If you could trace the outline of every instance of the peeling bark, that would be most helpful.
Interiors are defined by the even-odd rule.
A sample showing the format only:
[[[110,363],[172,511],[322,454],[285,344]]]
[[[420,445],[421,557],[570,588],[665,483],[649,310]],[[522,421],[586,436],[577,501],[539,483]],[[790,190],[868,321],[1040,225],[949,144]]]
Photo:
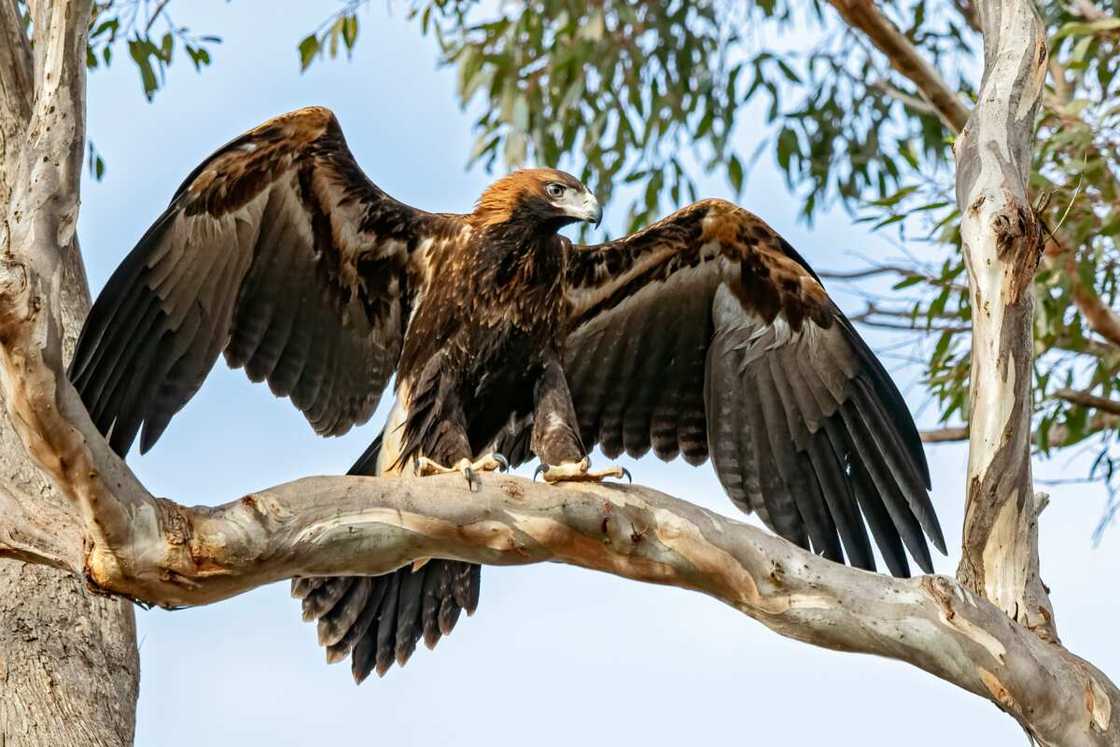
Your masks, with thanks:
[[[1032,135],[1048,64],[1044,28],[1031,3],[1017,0],[977,2],[985,53],[985,70],[976,107],[956,143],[957,198],[962,214],[961,230],[973,311],[973,334],[970,401],[970,449],[962,561],[957,574],[963,584],[991,600],[1013,618],[1047,640],[1057,641],[1052,605],[1038,570],[1037,515],[1042,506],[1034,494],[1030,463],[1031,429],[1032,283],[1042,252],[1041,229],[1027,198]]]

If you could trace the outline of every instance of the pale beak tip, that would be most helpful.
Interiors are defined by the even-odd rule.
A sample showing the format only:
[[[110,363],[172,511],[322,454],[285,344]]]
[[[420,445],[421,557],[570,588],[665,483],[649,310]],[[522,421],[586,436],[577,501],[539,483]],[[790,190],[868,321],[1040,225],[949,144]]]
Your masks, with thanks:
[[[602,206],[595,200],[593,210],[587,221],[597,227],[602,223],[603,211]]]

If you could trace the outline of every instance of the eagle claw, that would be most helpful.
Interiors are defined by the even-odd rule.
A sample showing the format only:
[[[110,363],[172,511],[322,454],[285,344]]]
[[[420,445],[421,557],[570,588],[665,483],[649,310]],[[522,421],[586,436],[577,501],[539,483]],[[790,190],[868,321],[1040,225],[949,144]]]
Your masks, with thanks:
[[[462,468],[462,472],[468,484],[468,492],[477,492],[477,489],[481,489],[481,482],[472,466],[468,465]]]
[[[618,465],[613,465],[601,470],[590,470],[591,461],[588,456],[577,462],[565,462],[558,465],[540,464],[534,474],[534,482],[539,475],[543,475],[544,480],[549,483],[566,482],[600,482],[607,478],[614,478],[618,479],[624,477],[632,484],[632,476],[627,469]]]
[[[465,458],[458,461],[455,465],[450,467],[442,465],[426,457],[420,456],[414,460],[415,471],[418,476],[425,476],[454,473],[461,473],[467,481],[469,492],[475,492],[482,487],[479,473],[498,470],[504,472],[510,468],[508,459],[499,453],[489,453],[473,462]]]

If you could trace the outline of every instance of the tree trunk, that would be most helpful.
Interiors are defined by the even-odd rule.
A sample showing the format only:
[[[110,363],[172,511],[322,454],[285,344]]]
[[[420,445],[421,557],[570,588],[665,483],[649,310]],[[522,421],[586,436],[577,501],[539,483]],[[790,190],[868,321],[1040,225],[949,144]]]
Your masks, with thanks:
[[[133,739],[139,672],[132,604],[92,592],[80,577],[61,569],[15,560],[0,559],[0,746],[13,747],[52,745],[130,745]],[[72,64],[80,55],[60,54],[48,61],[45,53],[85,47],[85,24],[68,22],[69,13],[85,19],[89,2],[40,3],[34,7],[36,44],[40,74],[39,90],[35,90],[35,62],[16,13],[14,0],[0,0],[0,207],[0,248],[6,257],[12,254],[20,220],[11,214],[20,173],[27,173],[27,158],[45,134],[32,126],[37,107],[49,106],[52,97],[63,96],[84,104],[84,66]],[[29,457],[4,407],[0,421],[0,489],[37,496],[49,504],[64,505],[65,499]],[[89,294],[76,242],[72,240],[63,261],[57,302],[64,338],[61,345],[68,356],[89,306]],[[67,161],[81,163],[83,115],[67,138],[77,154],[67,154]],[[77,201],[77,172],[73,173],[68,193],[51,195],[52,199]]]
[[[1045,501],[1034,493],[1030,462],[1032,358],[1033,280],[1042,252],[1041,228],[1028,200],[1027,186],[1032,160],[1034,125],[1047,68],[1047,52],[1043,25],[1029,1],[991,0],[976,4],[984,40],[985,70],[976,106],[956,144],[957,198],[962,217],[961,232],[970,288],[973,323],[970,399],[970,443],[966,513],[959,579],[970,588],[988,598],[1011,617],[1049,640],[1057,640],[1052,607],[1039,575],[1036,521]]]

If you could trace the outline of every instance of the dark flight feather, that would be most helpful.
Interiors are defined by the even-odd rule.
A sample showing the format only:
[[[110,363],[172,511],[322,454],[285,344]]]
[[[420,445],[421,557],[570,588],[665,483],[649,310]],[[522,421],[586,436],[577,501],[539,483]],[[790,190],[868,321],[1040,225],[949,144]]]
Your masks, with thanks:
[[[823,556],[873,570],[868,527],[893,574],[909,575],[904,546],[925,572],[933,568],[925,537],[944,553],[946,546],[929,498],[929,472],[917,431],[897,388],[843,314],[837,309],[804,259],[759,218],[729,203],[713,199],[694,204],[634,234],[605,244],[571,247],[566,277],[572,312],[564,365],[586,445],[597,442],[609,457],[625,449],[638,455],[652,442],[659,457],[670,459],[681,453],[694,464],[711,455],[721,483],[735,504],[758,515],[780,535]]]
[[[416,291],[426,254],[415,250],[426,240],[451,235],[463,217],[425,213],[396,202],[370,182],[352,159],[334,115],[322,108],[307,108],[274,119],[229,143],[200,165],[178,190],[169,207],[118,268],[94,304],[79,341],[69,373],[97,425],[120,455],[126,454],[139,432],[142,452],[154,445],[174,415],[194,395],[223,348],[230,366],[243,367],[253,381],[267,380],[275,394],[290,397],[318,433],[334,436],[369,418],[400,357],[408,298]]]

